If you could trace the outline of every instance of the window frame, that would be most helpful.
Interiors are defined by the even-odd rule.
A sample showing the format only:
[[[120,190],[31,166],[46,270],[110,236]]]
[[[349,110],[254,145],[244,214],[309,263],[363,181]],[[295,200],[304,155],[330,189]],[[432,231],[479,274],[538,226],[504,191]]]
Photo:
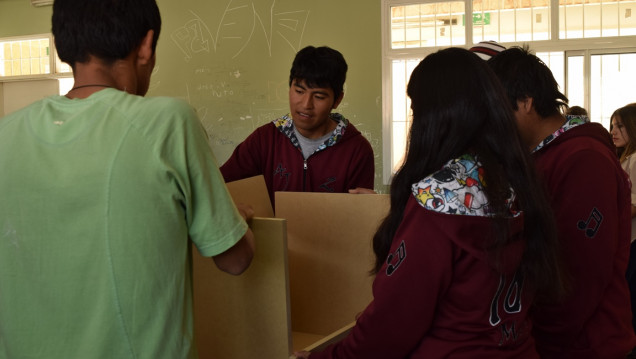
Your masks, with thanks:
[[[50,33],[44,33],[40,34],[24,35],[20,36],[4,37],[0,38],[0,43],[18,41],[49,39],[49,68],[51,69],[50,73],[44,74],[15,75],[5,76],[0,76],[0,83],[8,82],[43,79],[56,79],[72,77],[72,71],[66,72],[62,71],[61,67],[62,63],[59,59],[56,48],[55,47],[53,35]]]
[[[391,44],[391,7],[419,4],[443,2],[438,0],[415,1],[411,0],[382,0],[381,5],[382,101],[382,138],[383,184],[389,185],[393,174],[392,167],[393,141],[392,96],[393,92],[392,83],[392,61],[397,60],[419,59],[449,46],[392,49]],[[550,0],[550,39],[546,40],[515,42],[499,42],[506,47],[528,45],[534,53],[560,51],[564,52],[565,62],[565,75],[563,92],[567,95],[568,90],[567,63],[568,53],[579,52],[584,53],[584,92],[585,106],[590,106],[590,56],[601,53],[608,53],[629,52],[635,48],[636,36],[623,36],[565,39],[559,39],[560,22],[559,17],[559,0]],[[473,13],[472,0],[464,0],[465,4],[465,28],[466,44],[460,47],[469,48],[474,45],[472,16],[466,15]]]

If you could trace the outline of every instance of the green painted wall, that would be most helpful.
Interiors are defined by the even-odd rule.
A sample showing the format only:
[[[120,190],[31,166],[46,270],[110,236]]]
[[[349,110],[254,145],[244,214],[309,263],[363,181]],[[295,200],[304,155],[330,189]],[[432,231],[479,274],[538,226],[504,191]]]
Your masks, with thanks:
[[[226,160],[235,146],[257,127],[288,112],[288,79],[291,63],[296,52],[306,45],[327,45],[342,52],[349,65],[344,99],[338,110],[351,120],[371,142],[376,156],[376,189],[386,193],[386,187],[382,185],[381,65],[380,1],[360,0],[214,0],[157,0],[164,20],[157,52],[157,64],[149,92],[151,96],[163,95],[183,98],[195,107],[210,136],[211,144],[220,163]],[[51,7],[33,8],[27,0],[0,0],[0,37],[15,36],[50,32]]]
[[[0,0],[0,37],[7,37],[47,33],[51,33],[51,17],[52,11],[50,6],[36,8],[31,5],[29,0]]]

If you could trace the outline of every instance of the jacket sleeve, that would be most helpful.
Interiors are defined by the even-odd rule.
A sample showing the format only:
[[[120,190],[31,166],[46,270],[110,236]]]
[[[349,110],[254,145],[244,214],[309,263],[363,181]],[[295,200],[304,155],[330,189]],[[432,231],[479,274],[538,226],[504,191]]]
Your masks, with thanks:
[[[348,178],[348,189],[361,188],[374,189],[375,166],[374,168],[375,162],[373,150],[369,142],[361,135],[359,135],[359,140],[355,150],[356,150],[355,154],[352,160],[353,163],[349,166],[350,170]]]
[[[263,166],[258,155],[263,152],[259,148],[263,140],[262,138],[263,132],[261,127],[251,134],[241,143],[237,146],[230,157],[220,168],[222,174],[225,182],[230,182],[258,175],[263,174]]]
[[[329,347],[323,352],[311,354],[310,359],[334,358],[341,359],[363,358],[367,359],[404,358],[416,348],[431,326],[438,300],[450,285],[452,270],[452,241],[436,238],[436,233],[422,230],[426,210],[411,199],[405,213],[403,221],[395,236],[389,257],[377,275],[373,285],[374,299],[359,317],[355,326],[344,340]]]
[[[632,155],[627,159],[628,163],[627,173],[628,173],[631,184],[631,202],[632,206],[636,206],[636,186],[634,186],[633,182],[636,181],[636,155]]]

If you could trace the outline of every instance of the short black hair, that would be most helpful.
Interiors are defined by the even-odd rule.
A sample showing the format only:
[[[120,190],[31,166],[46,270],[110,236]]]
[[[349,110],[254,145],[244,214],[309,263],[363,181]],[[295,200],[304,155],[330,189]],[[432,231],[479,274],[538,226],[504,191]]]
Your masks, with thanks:
[[[319,87],[332,88],[335,100],[342,94],[348,66],[342,54],[338,51],[325,46],[320,47],[308,46],[299,51],[296,55],[290,71],[289,84],[291,86],[294,79],[304,80],[309,87]]]
[[[585,108],[578,106],[570,106],[566,112],[567,115],[582,116],[580,115],[587,116],[588,116],[588,114]]]
[[[161,19],[159,10],[155,0],[55,0],[53,5],[52,30],[58,55],[62,61],[74,67],[77,62],[88,62],[90,54],[107,63],[112,63],[116,60],[125,58],[139,45],[149,30],[154,30],[153,51],[155,50],[161,27]]]
[[[487,62],[501,81],[507,93],[508,99],[514,110],[518,109],[517,102],[529,97],[533,99],[535,110],[541,117],[546,117],[561,113],[563,108],[567,108],[568,98],[558,90],[558,85],[551,71],[545,63],[535,55],[530,52],[528,48],[515,46],[501,52]]]

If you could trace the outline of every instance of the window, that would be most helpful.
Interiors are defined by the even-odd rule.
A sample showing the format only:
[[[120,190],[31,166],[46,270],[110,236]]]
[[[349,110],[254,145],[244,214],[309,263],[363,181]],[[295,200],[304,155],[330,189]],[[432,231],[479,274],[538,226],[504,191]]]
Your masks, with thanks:
[[[394,60],[392,63],[392,87],[395,89],[403,89],[403,91],[396,91],[393,93],[392,110],[392,116],[391,129],[393,145],[393,149],[391,156],[392,171],[395,172],[404,159],[404,153],[406,149],[407,143],[406,143],[411,122],[411,115],[410,100],[406,93],[406,87],[411,74],[414,69],[422,59],[409,59],[407,60]]]
[[[473,44],[485,40],[494,40],[498,42],[533,41],[550,39],[550,0],[506,0],[502,1],[482,0],[474,0],[472,4],[473,10]]]
[[[568,53],[567,60],[567,69],[568,75],[566,91],[569,100],[569,104],[573,106],[579,106],[584,108],[588,108],[585,104],[585,89],[586,85],[585,76],[585,59],[583,51],[574,51]]]
[[[453,46],[469,48],[480,41],[494,40],[507,47],[527,44],[551,69],[562,91],[570,100],[570,104],[587,108],[591,119],[609,128],[609,116],[617,108],[636,101],[631,86],[636,80],[636,27],[636,0],[470,0],[452,1],[426,0],[415,1],[401,0],[382,0],[383,156],[383,183],[388,184],[392,175],[399,167],[403,159],[411,118],[409,99],[406,95],[406,85],[413,69],[425,56],[442,48]]]
[[[465,44],[465,39],[463,19],[465,12],[463,1],[453,1],[424,4],[420,4],[391,7],[391,47],[394,49],[433,46],[452,46]]]
[[[590,94],[589,107],[591,118],[594,122],[599,122],[609,129],[610,127],[610,117],[615,110],[629,103],[636,102],[636,95],[633,90],[633,85],[636,80],[636,48],[630,52],[616,53],[609,52],[603,53],[591,53],[589,57],[590,67]]]
[[[36,76],[66,73],[70,73],[71,69],[67,64],[63,64],[56,56],[52,57],[53,49],[51,35],[39,35],[34,36],[15,38],[0,39],[0,81],[4,78],[37,77]]]
[[[49,38],[37,39],[9,41],[3,42],[0,52],[0,59],[4,65],[0,69],[0,75],[5,76],[14,76],[27,75],[46,74],[50,73],[50,63],[49,59],[50,55]]]
[[[636,10],[634,1],[616,0],[612,1],[594,0],[559,0],[559,38],[563,39],[601,37],[622,36],[636,35],[636,13],[632,17],[632,10]]]
[[[563,51],[554,51],[552,52],[535,52],[536,56],[540,58],[551,70],[554,77],[558,85],[562,92],[565,90],[565,56]]]

